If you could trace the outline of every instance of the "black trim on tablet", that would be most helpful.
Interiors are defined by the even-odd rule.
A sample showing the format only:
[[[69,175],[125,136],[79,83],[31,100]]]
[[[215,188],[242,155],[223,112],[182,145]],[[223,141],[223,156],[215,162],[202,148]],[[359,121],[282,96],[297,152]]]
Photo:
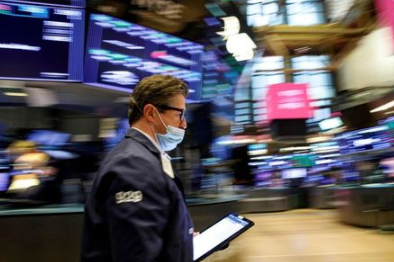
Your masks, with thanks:
[[[254,222],[246,218],[235,213],[230,213],[210,226],[204,230],[197,236],[195,236],[193,241],[194,255],[194,262],[198,262],[201,261],[216,251],[223,249],[227,245],[234,239],[243,233],[254,225]],[[208,246],[210,241],[212,243],[212,247]]]

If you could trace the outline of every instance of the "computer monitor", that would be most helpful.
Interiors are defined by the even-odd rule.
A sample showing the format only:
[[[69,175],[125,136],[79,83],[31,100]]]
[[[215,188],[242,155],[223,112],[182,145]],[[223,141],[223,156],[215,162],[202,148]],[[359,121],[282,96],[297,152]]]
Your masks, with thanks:
[[[49,5],[66,7],[81,8],[85,8],[86,6],[86,1],[84,0],[1,0],[5,2],[28,4],[38,4]]]
[[[49,130],[32,130],[34,131],[30,132],[26,140],[32,141],[36,143],[37,145],[42,146],[51,146],[58,147],[63,146],[71,139],[71,135],[67,133],[65,133]]]
[[[334,117],[332,118],[326,119],[319,122],[319,124],[318,124],[321,131],[325,131],[340,127],[344,124],[343,123],[340,117]]]
[[[392,145],[392,136],[388,126],[384,125],[380,125],[358,130],[342,133],[335,138],[338,142],[340,149],[341,154],[347,154],[379,150],[390,148]]]
[[[188,99],[196,101],[200,99],[200,94],[202,82],[202,64],[201,59],[204,49],[202,45],[151,29],[129,22],[103,14],[90,14],[85,59],[85,70],[84,83],[90,85],[131,93],[138,81],[147,76],[154,74],[165,74],[175,76],[187,82],[190,88],[190,94]]]
[[[282,178],[287,179],[303,178],[307,176],[307,169],[305,168],[294,168],[292,169],[288,169],[282,170]]]
[[[84,16],[85,11],[81,8],[61,6],[57,5],[27,4],[23,1],[16,1],[12,2],[4,1],[0,1],[0,45],[0,63],[7,66],[0,66],[0,79],[21,80],[70,81],[82,81],[83,73],[82,69],[83,63]]]

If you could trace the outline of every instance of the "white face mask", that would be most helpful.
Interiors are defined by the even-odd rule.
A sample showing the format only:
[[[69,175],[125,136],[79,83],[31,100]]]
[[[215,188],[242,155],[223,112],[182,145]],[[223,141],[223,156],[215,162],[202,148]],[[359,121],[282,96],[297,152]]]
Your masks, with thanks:
[[[157,138],[159,143],[161,147],[164,151],[170,151],[176,148],[177,145],[182,142],[183,139],[185,134],[185,130],[180,128],[175,127],[170,125],[165,125],[165,124],[160,115],[158,111],[156,110],[163,125],[165,126],[166,130],[166,134],[162,134],[156,133]]]

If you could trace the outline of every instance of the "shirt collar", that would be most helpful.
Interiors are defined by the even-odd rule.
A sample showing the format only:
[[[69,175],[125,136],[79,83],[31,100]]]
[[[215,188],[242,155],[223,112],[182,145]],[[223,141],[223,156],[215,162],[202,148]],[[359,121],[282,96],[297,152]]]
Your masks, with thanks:
[[[153,145],[157,148],[162,155],[167,155],[169,157],[167,153],[164,151],[163,150],[157,142],[150,136],[146,133],[139,129],[135,127],[130,128],[133,129],[141,133],[142,134],[151,141]]]

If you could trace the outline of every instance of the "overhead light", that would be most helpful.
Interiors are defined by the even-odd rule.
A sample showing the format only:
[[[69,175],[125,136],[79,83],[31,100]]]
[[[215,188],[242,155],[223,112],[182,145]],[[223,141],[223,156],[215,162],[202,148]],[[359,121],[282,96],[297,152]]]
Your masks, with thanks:
[[[236,61],[240,61],[251,60],[254,56],[254,51],[257,47],[251,38],[245,33],[240,33],[241,25],[239,19],[235,16],[230,16],[228,17],[224,17],[220,18],[224,21],[224,31],[220,32],[217,32],[217,34],[221,35],[226,42],[226,48],[228,52],[232,54]]]
[[[369,112],[372,113],[376,113],[374,112],[384,111],[392,107],[394,107],[394,100],[392,101],[387,103],[374,109]]]
[[[302,47],[294,49],[294,51],[298,51],[309,50],[312,48],[308,46],[303,46],[305,47]]]
[[[302,47],[294,49],[294,52],[297,54],[303,54],[308,52],[312,50],[312,48],[308,46],[304,46],[306,47]]]
[[[11,92],[4,92],[3,94],[7,96],[16,96],[23,97],[27,97],[28,95],[27,93],[23,93]]]
[[[245,33],[239,33],[241,34],[230,35],[227,41],[226,46],[227,51],[231,53],[237,61],[243,61],[252,59],[254,55],[254,49],[257,48],[257,47],[251,38]]]
[[[235,35],[239,33],[241,27],[238,18],[234,16],[229,16],[231,17],[225,17],[221,18],[224,22],[224,31],[220,32],[217,32],[217,34],[223,36],[223,39],[226,40],[232,35]]]

